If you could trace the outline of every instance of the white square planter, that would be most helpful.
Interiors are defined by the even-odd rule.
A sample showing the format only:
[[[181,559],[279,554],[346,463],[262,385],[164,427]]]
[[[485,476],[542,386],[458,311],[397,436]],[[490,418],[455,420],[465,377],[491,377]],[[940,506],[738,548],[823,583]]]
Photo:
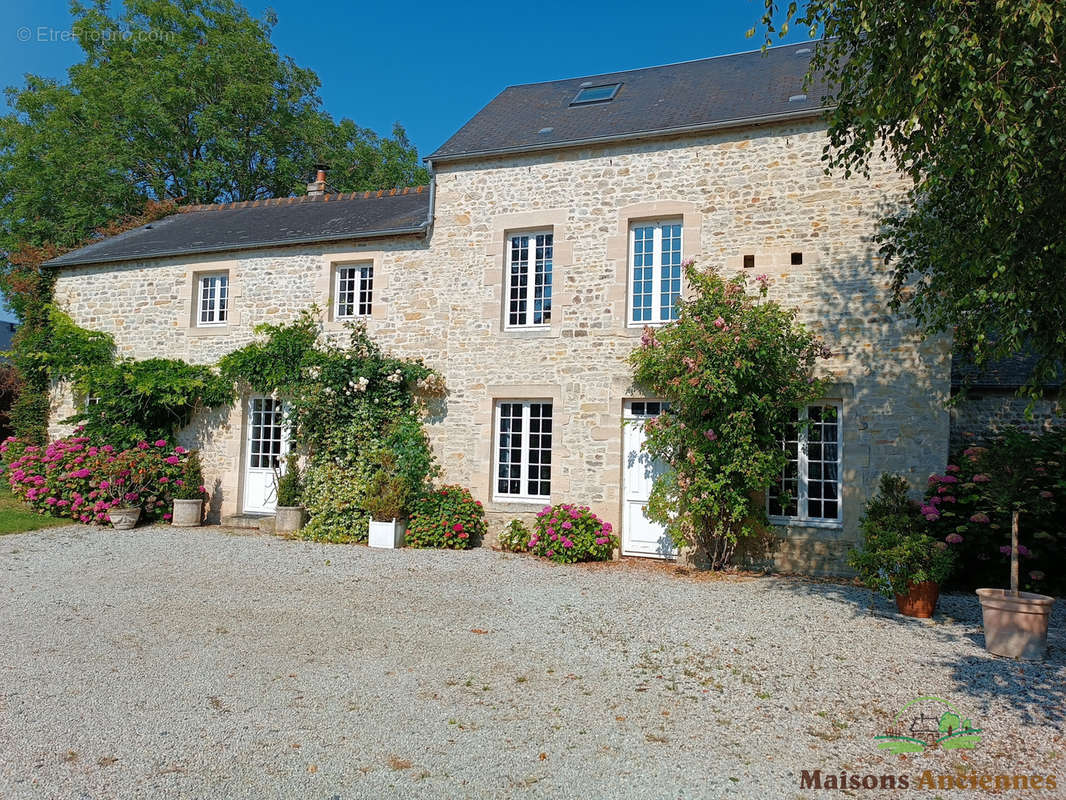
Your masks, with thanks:
[[[396,549],[403,546],[406,529],[406,521],[394,520],[386,522],[382,522],[371,520],[369,524],[369,547],[376,548]]]

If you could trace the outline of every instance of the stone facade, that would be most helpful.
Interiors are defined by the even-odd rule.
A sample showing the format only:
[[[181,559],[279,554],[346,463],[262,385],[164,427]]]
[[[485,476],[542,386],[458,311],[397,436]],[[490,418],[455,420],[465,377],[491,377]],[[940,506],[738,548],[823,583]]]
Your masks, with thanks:
[[[363,245],[298,247],[235,252],[225,260],[233,286],[231,323],[206,335],[190,326],[194,274],[220,267],[219,259],[180,259],[64,269],[57,280],[56,299],[81,325],[114,333],[123,354],[137,357],[174,356],[207,364],[250,339],[254,324],[290,319],[313,302],[328,310],[332,264],[373,259],[376,289],[370,332],[397,355],[421,356],[444,375],[450,392],[430,422],[430,433],[447,481],[467,485],[485,504],[494,532],[514,516],[531,515],[539,506],[492,500],[494,403],[503,398],[552,399],[554,419],[552,502],[584,502],[620,529],[623,402],[643,394],[631,381],[626,359],[639,340],[640,328],[627,326],[628,238],[632,221],[674,219],[683,223],[683,252],[707,266],[771,276],[771,297],[800,310],[801,319],[823,337],[836,355],[823,365],[843,410],[843,525],[791,528],[778,560],[782,568],[838,572],[848,545],[856,538],[861,505],[883,471],[902,472],[917,486],[945,464],[948,435],[949,351],[946,340],[924,340],[887,308],[889,278],[870,241],[879,211],[901,197],[902,182],[888,171],[848,182],[823,174],[824,127],[814,122],[452,164],[437,168],[435,222],[429,237],[388,238]],[[508,331],[503,324],[505,234],[530,229],[553,231],[555,244],[553,319],[544,331]],[[200,446],[215,494],[214,509],[226,515],[239,508],[244,417],[238,408],[198,421],[182,435],[188,446]],[[755,256],[755,269],[743,269],[745,254]]]
[[[983,440],[1011,426],[1037,435],[1065,422],[1061,400],[1050,392],[1035,403],[1029,414],[1026,413],[1029,403],[1028,398],[1018,396],[1014,389],[972,389],[951,408],[950,446],[952,452],[976,440]]]

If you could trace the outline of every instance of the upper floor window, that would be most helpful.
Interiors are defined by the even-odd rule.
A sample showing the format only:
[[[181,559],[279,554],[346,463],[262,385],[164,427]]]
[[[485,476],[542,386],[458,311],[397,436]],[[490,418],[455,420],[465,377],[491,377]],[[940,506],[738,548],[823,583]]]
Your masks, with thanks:
[[[209,326],[226,325],[228,317],[228,272],[200,275],[198,282],[198,305],[197,326]]]
[[[336,271],[334,318],[339,319],[366,316],[371,315],[373,292],[373,264],[339,266]]]
[[[782,473],[770,488],[768,495],[768,512],[771,517],[784,518],[792,521],[835,522],[841,521],[841,438],[840,405],[824,403],[794,410],[780,442],[788,460]]]
[[[551,495],[552,433],[552,403],[539,401],[506,401],[497,403],[497,439],[496,443],[497,463],[495,496],[506,499],[546,501]]]
[[[507,306],[506,328],[526,328],[547,326],[551,321],[553,250],[553,232],[536,232],[509,235],[507,247],[507,284],[506,288]]]
[[[659,324],[668,322],[677,318],[676,303],[681,294],[682,276],[682,224],[677,221],[663,222],[645,222],[632,225],[630,232],[630,325]]]

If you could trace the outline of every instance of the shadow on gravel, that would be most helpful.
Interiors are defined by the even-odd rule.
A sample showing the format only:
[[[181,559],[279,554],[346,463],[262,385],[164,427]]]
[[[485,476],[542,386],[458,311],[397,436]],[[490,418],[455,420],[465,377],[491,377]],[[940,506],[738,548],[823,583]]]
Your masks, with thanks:
[[[839,604],[842,615],[850,611],[852,617],[870,616],[913,631],[918,637],[916,643],[933,639],[948,645],[968,641],[981,650],[979,655],[952,655],[950,650],[938,650],[935,645],[922,655],[935,661],[950,671],[957,693],[972,699],[975,713],[988,708],[991,700],[1005,700],[1011,703],[1021,720],[1030,724],[1053,724],[1062,728],[1066,722],[1066,599],[1059,598],[1055,604],[1049,626],[1047,659],[1042,662],[1017,661],[994,656],[985,652],[980,604],[975,594],[967,593],[941,594],[936,615],[931,622],[898,615],[894,602],[858,586],[784,576],[774,583],[780,590],[810,597],[817,597]]]

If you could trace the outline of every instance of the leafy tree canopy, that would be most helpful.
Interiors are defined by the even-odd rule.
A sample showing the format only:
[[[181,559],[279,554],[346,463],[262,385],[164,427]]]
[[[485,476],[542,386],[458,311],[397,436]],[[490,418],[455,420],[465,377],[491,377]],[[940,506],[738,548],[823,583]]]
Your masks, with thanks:
[[[1066,172],[1066,112],[1063,55],[1066,44],[1066,4],[1049,0],[815,0],[803,4],[766,0],[762,25],[767,44],[797,23],[824,37],[814,50],[809,77],[823,70],[832,89],[826,165],[847,175],[866,172],[872,159],[886,156],[913,182],[906,207],[885,217],[880,238],[882,253],[894,267],[897,306],[910,311],[927,332],[954,331],[957,349],[967,350],[978,364],[1028,348],[1043,357],[1030,377],[1030,391],[1055,373],[1055,363],[1066,361],[1066,231],[1061,210]]]
[[[87,5],[72,3],[73,25],[85,59],[71,68],[65,82],[30,75],[24,87],[7,90],[11,113],[0,120],[0,249],[10,251],[23,242],[71,247],[110,221],[139,213],[146,201],[176,199],[193,203],[244,200],[301,193],[316,161],[331,164],[330,185],[341,192],[425,182],[426,175],[401,126],[385,138],[346,119],[337,122],[321,108],[318,76],[278,53],[270,38],[274,15],[258,21],[233,0],[128,0],[113,11],[106,0]]]

